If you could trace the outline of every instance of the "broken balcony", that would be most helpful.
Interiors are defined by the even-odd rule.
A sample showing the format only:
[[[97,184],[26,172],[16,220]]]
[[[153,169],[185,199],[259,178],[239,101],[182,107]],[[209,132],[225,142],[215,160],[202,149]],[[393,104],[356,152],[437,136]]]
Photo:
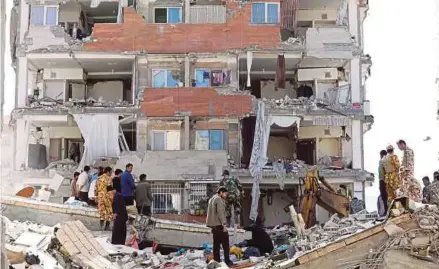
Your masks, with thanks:
[[[99,1],[98,6],[94,1],[86,0],[72,1],[66,1],[60,4],[32,4],[30,8],[30,15],[29,32],[27,36],[29,42],[28,47],[28,51],[47,51],[66,51],[71,45],[79,47],[83,41],[87,41],[92,32],[95,23],[117,23],[123,20],[122,8],[119,1]]]
[[[248,90],[258,99],[263,99],[270,114],[285,115],[293,114],[298,115],[313,115],[317,116],[334,115],[342,116],[355,115],[362,115],[362,104],[351,102],[351,88],[346,73],[349,61],[345,59],[322,59],[302,56],[298,54],[289,54],[277,55],[258,53],[254,52],[250,59],[247,55],[241,55],[239,62],[239,79],[240,89]]]
[[[28,59],[29,66],[28,77],[28,86],[33,90],[29,93],[28,106],[37,109],[56,111],[68,111],[71,113],[79,113],[87,111],[105,112],[105,109],[111,108],[116,109],[123,113],[134,113],[133,109],[136,103],[136,94],[133,81],[133,70],[134,58],[121,56],[103,56],[103,58],[97,58],[87,54],[78,55],[74,58],[67,54],[61,54],[49,55],[44,54],[29,54]]]

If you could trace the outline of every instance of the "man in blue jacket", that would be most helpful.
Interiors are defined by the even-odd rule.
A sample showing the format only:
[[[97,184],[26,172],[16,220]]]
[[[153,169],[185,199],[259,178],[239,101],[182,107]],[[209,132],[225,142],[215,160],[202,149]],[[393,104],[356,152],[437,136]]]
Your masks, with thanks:
[[[121,195],[123,196],[125,203],[126,206],[129,206],[134,205],[134,196],[135,184],[134,179],[131,173],[133,168],[133,164],[129,163],[126,166],[126,170],[122,173],[121,178]]]

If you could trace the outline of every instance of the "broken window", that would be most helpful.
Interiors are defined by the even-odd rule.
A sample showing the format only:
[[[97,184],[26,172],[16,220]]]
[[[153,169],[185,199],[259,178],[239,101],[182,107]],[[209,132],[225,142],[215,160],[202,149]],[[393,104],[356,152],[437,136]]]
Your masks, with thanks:
[[[154,22],[157,23],[169,23],[173,24],[182,22],[182,9],[179,7],[170,7],[166,8],[155,8],[154,13]]]
[[[251,16],[251,23],[256,24],[262,24],[266,23],[271,24],[275,24],[279,23],[279,3],[252,3]]]
[[[224,150],[225,148],[224,143],[225,139],[224,138],[224,130],[197,130],[196,132],[195,145],[195,149],[198,150]]]
[[[180,131],[158,131],[154,130],[152,136],[152,150],[154,151],[175,150],[180,150]]]
[[[178,76],[178,71],[168,70],[154,70],[152,71],[153,83],[153,87],[161,88],[168,87],[178,87],[179,83]]]
[[[53,26],[58,24],[58,6],[32,6],[31,11],[31,21],[32,25],[37,26],[43,26],[45,25],[49,26]]]

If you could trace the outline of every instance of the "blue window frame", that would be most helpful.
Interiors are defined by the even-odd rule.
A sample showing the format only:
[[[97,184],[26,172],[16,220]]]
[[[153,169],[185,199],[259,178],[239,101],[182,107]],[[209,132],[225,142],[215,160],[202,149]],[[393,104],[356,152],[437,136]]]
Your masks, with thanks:
[[[46,6],[36,5],[31,7],[31,24],[35,26],[43,26],[45,25],[50,26],[54,26],[58,24],[58,6]]]
[[[166,8],[155,8],[154,13],[154,22],[157,23],[167,23],[174,24],[181,23],[182,21],[182,8],[180,7],[168,7]]]
[[[177,87],[178,87],[178,85],[179,81],[175,79],[172,73],[174,71],[170,70],[159,69],[157,70],[153,70],[152,73],[153,81],[152,86],[158,88]]]
[[[279,3],[252,3],[251,12],[251,23],[256,24],[275,24],[279,23]]]
[[[195,86],[198,87],[209,87],[210,81],[210,70],[206,69],[196,69],[195,72]]]
[[[209,130],[209,150],[223,150],[224,148],[224,131],[222,130]]]

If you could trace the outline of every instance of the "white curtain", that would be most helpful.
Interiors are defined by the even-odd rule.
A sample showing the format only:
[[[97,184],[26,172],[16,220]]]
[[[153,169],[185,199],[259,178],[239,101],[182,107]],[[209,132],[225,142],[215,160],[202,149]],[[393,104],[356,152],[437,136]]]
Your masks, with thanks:
[[[99,157],[120,157],[120,151],[118,139],[119,139],[119,124],[118,115],[114,114],[85,115],[79,114],[73,114],[74,118],[79,128],[84,139],[84,152],[78,168],[78,170],[82,169],[85,165],[90,165],[92,161]]]
[[[249,167],[250,172],[254,179],[252,190],[252,201],[250,213],[250,219],[255,221],[258,214],[258,203],[260,195],[260,190],[259,185],[262,178],[262,171],[268,160],[267,155],[268,142],[269,140],[271,125],[275,124],[281,127],[288,127],[296,123],[299,127],[301,118],[296,116],[265,116],[265,103],[259,99],[257,106],[257,116],[255,130],[253,147]],[[282,172],[277,170],[276,176],[280,181],[281,188],[283,187]]]

